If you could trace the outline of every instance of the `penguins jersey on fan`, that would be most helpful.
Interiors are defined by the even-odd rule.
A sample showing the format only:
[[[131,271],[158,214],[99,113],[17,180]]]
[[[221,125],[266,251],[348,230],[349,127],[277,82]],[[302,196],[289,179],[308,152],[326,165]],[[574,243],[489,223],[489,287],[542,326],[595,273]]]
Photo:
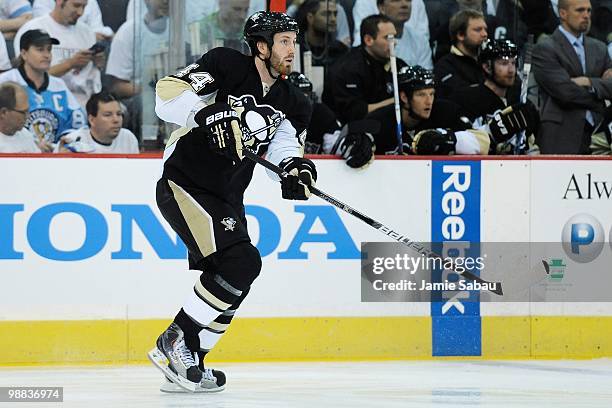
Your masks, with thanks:
[[[172,180],[183,187],[203,189],[224,197],[232,197],[232,201],[241,201],[243,192],[251,181],[255,163],[246,158],[235,165],[229,159],[210,150],[207,137],[194,121],[194,115],[204,106],[217,102],[226,102],[239,114],[243,135],[243,144],[260,155],[266,153],[266,158],[276,165],[286,157],[302,156],[306,133],[312,110],[310,103],[304,95],[288,81],[277,79],[265,94],[263,85],[255,64],[254,58],[228,48],[215,48],[204,55],[196,62],[158,81],[156,91],[156,112],[161,119],[183,126],[172,134],[166,145],[162,177]]]
[[[30,108],[28,117],[25,126],[40,140],[45,140],[50,143],[57,143],[62,135],[86,126],[86,117],[81,107],[62,79],[45,74],[45,80],[41,88],[37,90],[35,85],[26,75],[22,66],[0,74],[0,82],[13,81],[25,87],[28,94]]]

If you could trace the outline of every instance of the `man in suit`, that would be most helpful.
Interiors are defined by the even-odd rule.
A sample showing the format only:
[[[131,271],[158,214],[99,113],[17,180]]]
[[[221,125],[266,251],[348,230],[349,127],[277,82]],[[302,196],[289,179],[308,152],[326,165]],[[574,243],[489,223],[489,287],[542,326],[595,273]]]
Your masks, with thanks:
[[[541,126],[537,142],[543,154],[588,154],[591,134],[600,121],[605,99],[612,99],[612,65],[604,43],[586,36],[591,24],[591,0],[559,0],[558,8],[561,24],[550,37],[539,43],[533,50],[533,67],[535,78],[539,86],[542,99],[541,110]]]

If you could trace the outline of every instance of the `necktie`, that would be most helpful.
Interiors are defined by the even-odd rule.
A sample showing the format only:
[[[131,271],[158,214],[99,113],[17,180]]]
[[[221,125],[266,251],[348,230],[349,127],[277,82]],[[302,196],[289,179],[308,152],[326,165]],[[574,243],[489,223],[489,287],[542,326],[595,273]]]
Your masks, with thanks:
[[[574,48],[579,59],[582,67],[582,73],[586,75],[586,62],[585,53],[583,45],[580,41],[576,40],[573,43]],[[593,126],[595,122],[594,121],[591,111],[586,111],[586,121]]]

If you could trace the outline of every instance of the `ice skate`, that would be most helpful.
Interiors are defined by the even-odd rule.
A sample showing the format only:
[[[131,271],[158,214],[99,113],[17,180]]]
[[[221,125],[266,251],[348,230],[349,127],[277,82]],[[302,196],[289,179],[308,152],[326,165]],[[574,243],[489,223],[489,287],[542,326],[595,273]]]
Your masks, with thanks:
[[[148,356],[155,366],[161,370],[167,378],[171,380],[174,384],[188,392],[195,392],[200,386],[202,379],[204,378],[203,373],[198,367],[197,354],[189,350],[185,344],[184,333],[177,324],[173,323],[157,338],[156,347],[149,352]]]
[[[211,393],[223,391],[225,388],[226,379],[225,374],[221,371],[205,368],[203,372],[202,379],[199,384],[199,386],[195,388],[195,393]],[[187,391],[183,388],[175,383],[167,377],[165,377],[163,382],[160,387],[160,391],[168,393],[186,393]]]

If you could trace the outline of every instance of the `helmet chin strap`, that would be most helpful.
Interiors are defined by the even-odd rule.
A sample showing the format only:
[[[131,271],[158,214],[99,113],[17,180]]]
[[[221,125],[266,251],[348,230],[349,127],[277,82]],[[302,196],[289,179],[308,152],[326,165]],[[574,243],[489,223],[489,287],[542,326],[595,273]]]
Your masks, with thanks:
[[[270,56],[262,59],[261,54],[256,55],[258,56],[257,57],[264,62],[266,67],[269,74],[274,80],[278,79],[281,75],[279,72],[279,74],[275,76],[272,72],[271,58],[272,54],[272,49],[273,43],[267,45],[270,52]]]

